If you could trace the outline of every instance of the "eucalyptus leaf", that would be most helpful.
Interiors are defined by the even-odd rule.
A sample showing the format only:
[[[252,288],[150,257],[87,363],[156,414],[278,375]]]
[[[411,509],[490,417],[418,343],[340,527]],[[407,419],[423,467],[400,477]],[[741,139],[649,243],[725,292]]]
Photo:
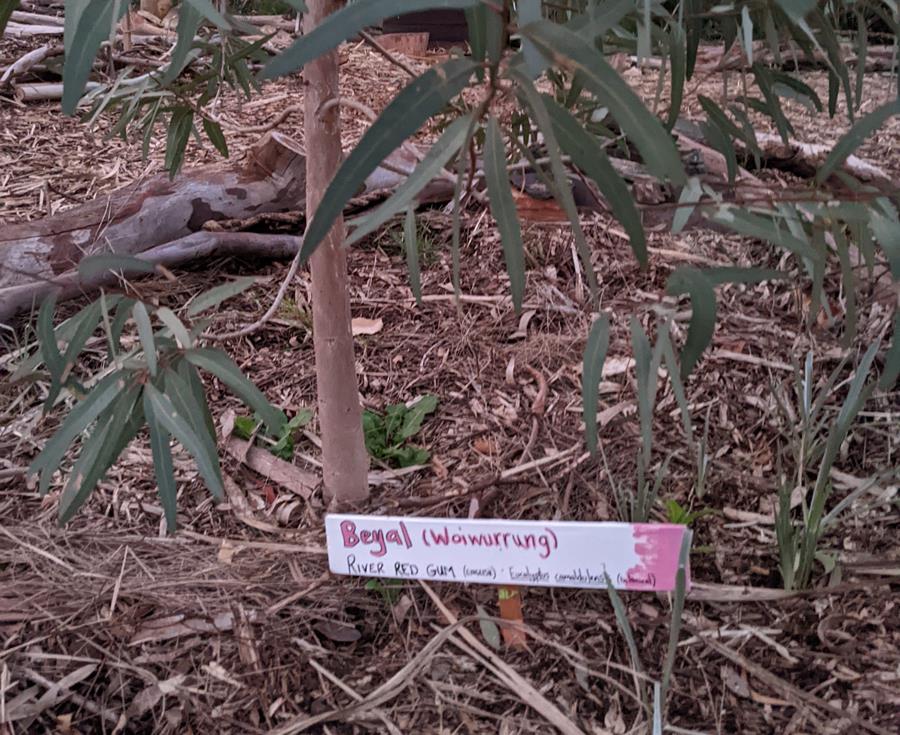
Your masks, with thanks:
[[[219,472],[218,461],[215,456],[210,457],[203,442],[190,425],[185,417],[179,414],[169,398],[158,390],[151,383],[145,387],[145,400],[149,400],[152,407],[154,417],[163,428],[175,437],[195,460],[200,473],[213,496],[220,499],[225,496]]]
[[[143,400],[144,412],[149,429],[152,455],[158,492],[166,520],[167,530],[170,534],[175,531],[177,519],[177,486],[175,480],[169,433],[156,417],[152,401],[144,393]]]
[[[580,169],[595,182],[609,204],[613,214],[623,226],[629,238],[629,243],[638,262],[645,267],[648,261],[646,240],[641,218],[628,187],[615,170],[599,141],[593,136],[564,108],[551,98],[544,96],[544,101],[552,122],[554,133],[560,146]]]
[[[99,382],[84,399],[75,405],[61,425],[30,465],[27,474],[32,475],[40,473],[40,494],[46,494],[53,474],[57,470],[70,444],[125,390],[127,382],[124,376],[118,373],[113,373]]]
[[[473,118],[469,114],[453,121],[429,150],[423,159],[386,202],[370,213],[347,224],[354,228],[346,241],[349,247],[380,227],[392,217],[408,208],[414,202],[415,198],[442,170],[459,151],[466,137]]]
[[[404,242],[407,266],[409,272],[411,289],[418,305],[422,306],[422,299],[421,278],[419,262],[418,241],[414,207],[408,207],[405,218],[404,231]]]
[[[341,165],[318,205],[314,216],[306,231],[300,257],[304,261],[312,254],[327,234],[347,203],[357,192],[366,179],[390,153],[395,150],[429,118],[440,110],[467,85],[475,66],[470,60],[456,58],[430,69],[412,82],[399,93],[366,132]]]
[[[286,419],[282,411],[273,407],[259,390],[243,374],[235,363],[223,352],[209,348],[191,349],[184,353],[187,360],[198,367],[212,373],[234,392],[262,418],[271,433],[276,434]]]
[[[242,293],[257,283],[258,278],[252,277],[241,277],[215,287],[197,296],[188,306],[186,313],[188,317],[194,317],[206,310],[214,307],[226,300]]]
[[[71,23],[66,19],[66,36],[72,40],[66,43],[66,52],[63,70],[63,95],[61,104],[63,113],[67,115],[73,115],[80,99],[93,66],[95,57],[102,43],[109,38],[114,23],[120,19],[128,9],[129,4],[125,2],[116,3],[109,0],[88,0],[84,2],[73,2]]]
[[[367,0],[348,4],[330,15],[311,32],[302,36],[283,52],[272,59],[263,70],[261,79],[273,79],[299,70],[312,60],[318,58],[367,27],[378,23],[385,18],[402,14],[434,9],[466,9],[476,5],[479,0]]]
[[[495,117],[491,116],[488,121],[484,154],[484,167],[490,201],[490,208],[500,233],[513,302],[516,313],[520,313],[525,289],[525,273],[524,250],[516,207],[514,202],[506,169],[506,161],[505,148],[499,126]]]
[[[157,369],[157,353],[152,326],[149,314],[144,303],[138,300],[134,305],[133,310],[133,315],[138,331],[138,335],[142,345],[144,358],[146,361],[151,375],[155,377]]]
[[[597,404],[599,393],[599,385],[602,379],[602,372],[609,345],[609,316],[602,313],[594,322],[589,333],[583,356],[582,389],[583,418],[585,425],[585,438],[588,449],[592,455],[596,454],[598,440],[597,431]]]
[[[667,292],[672,295],[689,294],[692,307],[692,313],[684,346],[681,355],[681,379],[686,379],[704,351],[711,341],[714,332],[716,319],[716,299],[713,286],[700,270],[690,267],[680,267],[670,277],[667,284]]]
[[[834,146],[817,172],[815,181],[820,184],[826,180],[846,159],[857,148],[871,135],[885,124],[892,117],[900,114],[900,98],[883,105],[865,117],[856,122],[850,130],[842,136]]]
[[[559,64],[581,73],[585,81],[585,86],[607,106],[625,133],[638,147],[649,170],[661,179],[667,178],[677,184],[684,182],[685,176],[681,160],[673,140],[661,123],[645,106],[637,95],[593,46],[577,34],[564,27],[548,21],[539,21],[519,30],[523,35],[533,40],[540,50]]]

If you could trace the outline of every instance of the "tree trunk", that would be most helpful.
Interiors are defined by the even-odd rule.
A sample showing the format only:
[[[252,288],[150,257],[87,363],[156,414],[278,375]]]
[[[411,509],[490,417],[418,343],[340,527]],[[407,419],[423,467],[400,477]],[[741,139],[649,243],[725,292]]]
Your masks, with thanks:
[[[324,489],[326,498],[338,505],[358,503],[368,497],[368,457],[364,443],[350,322],[350,310],[343,220],[339,219],[310,259],[312,282],[312,311],[320,428],[322,436]],[[304,111],[307,172],[306,207],[310,220],[341,161],[342,155],[339,106],[333,106],[320,115],[322,104],[339,96],[339,70],[337,52],[332,51],[306,65],[304,69],[305,90]],[[303,18],[304,34],[309,33],[342,4],[336,0],[308,0],[308,11]]]

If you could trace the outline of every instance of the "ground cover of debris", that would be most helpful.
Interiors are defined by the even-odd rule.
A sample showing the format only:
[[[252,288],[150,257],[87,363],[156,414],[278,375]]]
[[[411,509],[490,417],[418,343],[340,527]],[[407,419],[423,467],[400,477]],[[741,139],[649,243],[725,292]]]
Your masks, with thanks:
[[[234,440],[220,442],[229,501],[214,506],[186,454],[176,454],[180,531],[164,535],[148,442],[137,439],[67,528],[56,526],[57,487],[44,499],[26,486],[21,472],[59,423],[60,415],[40,416],[43,387],[0,384],[0,714],[17,713],[0,733],[57,732],[259,733],[273,731],[431,733],[554,733],[547,713],[555,708],[576,732],[622,734],[645,726],[627,647],[605,592],[533,589],[523,591],[527,650],[494,650],[481,635],[476,606],[497,614],[497,590],[491,587],[409,583],[378,588],[327,573],[321,490],[302,481],[318,472],[315,422],[299,444],[290,470],[257,472]],[[353,317],[380,320],[380,332],[357,337],[358,370],[364,406],[375,409],[433,392],[440,404],[417,441],[431,452],[430,466],[399,476],[373,464],[372,512],[466,517],[474,507],[484,517],[593,520],[617,518],[610,478],[633,484],[639,433],[627,317],[635,314],[648,326],[673,268],[683,264],[778,265],[768,245],[705,230],[651,232],[651,268],[640,271],[616,222],[597,214],[584,221],[600,282],[601,305],[614,315],[609,359],[602,387],[601,440],[610,467],[584,453],[579,368],[590,320],[585,283],[567,228],[544,225],[527,228],[528,282],[522,317],[513,312],[498,236],[488,214],[468,211],[462,253],[462,300],[457,305],[450,286],[449,218],[436,208],[420,215],[424,301],[417,306],[408,284],[398,223],[350,254]],[[671,733],[893,733],[900,727],[900,618],[897,486],[875,483],[843,516],[823,544],[835,554],[836,569],[807,594],[781,593],[774,533],[778,445],[788,438],[773,399],[773,387],[790,390],[796,362],[811,348],[824,374],[840,354],[840,324],[805,329],[805,296],[789,283],[722,287],[714,343],[686,386],[695,424],[708,420],[711,468],[704,498],[691,498],[696,462],[687,445],[673,394],[661,391],[654,428],[655,460],[671,459],[660,496],[702,513],[694,524],[693,577],[666,715]],[[105,119],[93,131],[60,114],[56,103],[23,104],[0,101],[0,222],[40,218],[162,169],[164,135],[158,135],[145,162],[138,142],[104,138]],[[254,336],[227,344],[230,353],[273,403],[289,411],[316,405],[307,274],[302,274],[277,318]],[[222,331],[254,321],[269,302],[287,265],[218,258],[178,274],[177,283],[142,279],[132,285],[142,297],[179,308],[191,296],[233,275],[260,274],[259,286],[222,306],[213,325]],[[834,481],[834,502],[897,461],[897,394],[872,405],[845,445]],[[290,108],[279,129],[302,140],[301,81],[293,78],[266,86],[250,103],[226,95],[219,110],[234,156],[259,138],[261,128]],[[343,93],[379,110],[407,77],[367,47],[350,45],[341,49]],[[624,598],[648,676],[658,677],[667,641],[670,604],[664,595],[626,594]],[[900,126],[896,121],[858,151],[900,179]],[[798,140],[830,144],[848,125],[840,115],[823,130],[811,116],[795,115]],[[222,385],[207,383],[216,420],[242,409]],[[872,339],[880,333],[887,313],[865,302],[858,329]],[[714,74],[689,92],[688,112],[699,115],[696,93],[721,96],[722,77]],[[367,120],[352,108],[344,112],[347,146],[362,135]],[[16,361],[10,349],[30,339],[26,329],[4,337],[3,374]],[[892,93],[888,74],[868,79],[872,107]],[[187,165],[215,160],[217,153],[191,142]],[[4,64],[26,50],[22,43],[4,39],[0,51]],[[826,74],[811,71],[803,77],[827,99]],[[629,77],[652,98],[656,77]],[[767,172],[768,180],[790,188],[790,176]]]

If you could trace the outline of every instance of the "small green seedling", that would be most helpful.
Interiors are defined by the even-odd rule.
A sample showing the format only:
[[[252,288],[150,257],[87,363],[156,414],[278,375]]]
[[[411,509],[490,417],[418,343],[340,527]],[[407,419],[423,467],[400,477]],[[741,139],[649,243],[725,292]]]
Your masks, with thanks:
[[[435,395],[424,395],[410,407],[405,404],[389,405],[383,415],[366,409],[363,414],[363,428],[366,447],[371,456],[384,462],[399,467],[406,467],[426,463],[430,456],[429,450],[406,443],[420,430],[425,417],[436,409],[438,401]]]
[[[398,601],[403,584],[403,580],[391,579],[380,579],[372,578],[367,581],[365,585],[365,589],[371,592],[380,594],[384,602],[387,606],[391,607]]]
[[[256,413],[252,416],[237,416],[234,423],[234,434],[240,438],[247,440],[256,435],[258,441],[265,446],[274,455],[289,462],[293,457],[296,433],[312,419],[313,413],[310,409],[301,409],[295,416],[281,426],[277,435],[273,435],[267,432],[260,417]]]
[[[667,519],[669,523],[691,526],[698,520],[714,513],[714,509],[706,508],[695,511],[686,508],[673,499],[667,499],[665,504]]]

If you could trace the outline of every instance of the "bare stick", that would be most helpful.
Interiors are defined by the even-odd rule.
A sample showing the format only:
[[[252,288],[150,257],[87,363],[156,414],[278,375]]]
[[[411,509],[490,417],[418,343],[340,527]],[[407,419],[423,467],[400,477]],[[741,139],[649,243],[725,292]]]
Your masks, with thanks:
[[[416,78],[418,75],[410,66],[390,52],[379,43],[367,32],[362,30],[358,33],[364,42],[375,50],[391,63],[404,71],[413,78]]]

